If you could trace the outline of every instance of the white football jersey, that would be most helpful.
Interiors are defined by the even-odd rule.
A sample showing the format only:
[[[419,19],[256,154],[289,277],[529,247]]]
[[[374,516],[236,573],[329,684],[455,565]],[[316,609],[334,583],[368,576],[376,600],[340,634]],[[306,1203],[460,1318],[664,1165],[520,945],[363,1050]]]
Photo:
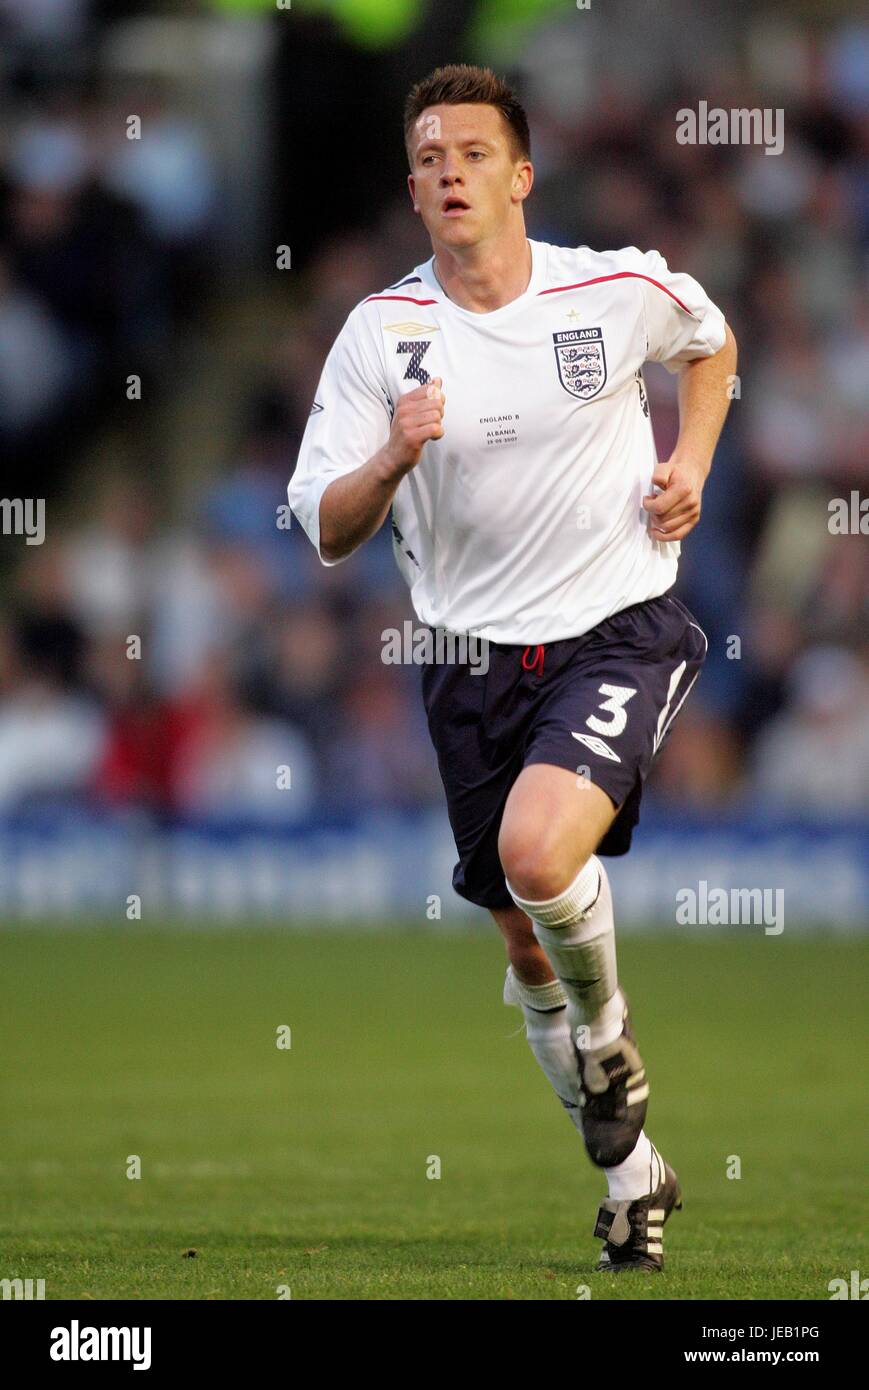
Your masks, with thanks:
[[[504,643],[544,643],[580,635],[627,606],[659,595],[672,587],[680,545],[650,540],[642,498],[649,493],[657,460],[641,368],[650,359],[675,372],[682,363],[717,352],[725,342],[724,316],[690,275],[672,273],[659,253],[631,248],[600,253],[530,240],[534,268],[524,294],[494,311],[477,314],[449,300],[435,276],[432,258],[394,286],[359,303],[350,314],[325,364],[288,493],[291,506],[319,553],[319,506],[328,483],[360,466],[386,443],[397,397],[439,375],[446,397],[442,439],[425,443],[420,463],[400,481],[391,511],[394,551],[421,623]]]

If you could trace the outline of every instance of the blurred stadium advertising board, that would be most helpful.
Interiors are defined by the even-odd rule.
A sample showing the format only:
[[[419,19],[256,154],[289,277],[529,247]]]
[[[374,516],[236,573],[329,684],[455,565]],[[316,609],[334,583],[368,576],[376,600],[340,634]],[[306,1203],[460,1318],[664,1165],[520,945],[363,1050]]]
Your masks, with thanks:
[[[36,815],[0,823],[0,922],[23,920],[45,925],[103,920],[141,929],[169,922],[278,924],[291,928],[317,923],[337,927],[399,925],[433,929],[474,919],[489,926],[482,913],[458,899],[450,883],[455,855],[448,823],[438,812],[411,817],[367,816],[354,823],[325,822],[287,830],[237,824],[162,824],[89,814]],[[861,822],[820,823],[693,821],[648,814],[629,857],[607,861],[625,929],[744,930],[776,936],[782,933],[748,911],[716,914],[712,904],[760,890],[781,909],[775,917],[785,933],[816,927],[855,934],[869,929],[869,825]]]

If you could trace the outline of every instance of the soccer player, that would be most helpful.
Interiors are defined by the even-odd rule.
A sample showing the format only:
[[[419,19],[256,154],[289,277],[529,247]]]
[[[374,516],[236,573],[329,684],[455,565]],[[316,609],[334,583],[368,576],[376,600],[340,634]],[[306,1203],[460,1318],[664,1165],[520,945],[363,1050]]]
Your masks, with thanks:
[[[377,531],[391,510],[394,551],[420,622],[437,631],[485,641],[488,666],[459,661],[423,666],[422,691],[459,858],[452,880],[458,894],[490,911],[505,939],[509,963],[503,1001],[522,1007],[530,1048],[609,1184],[593,1232],[604,1241],[597,1269],[655,1271],[663,1268],[663,1223],[682,1200],[678,1178],[644,1131],[649,1085],[617,974],[612,896],[602,856],[624,854],[629,847],[646,774],[704,663],[706,637],[685,607],[672,596],[680,544],[699,520],[702,491],[727,409],[736,345],[722,314],[690,275],[672,272],[657,251],[570,249],[527,239],[523,207],[533,180],[527,117],[512,91],[489,69],[454,64],[437,70],[409,92],[404,123],[411,200],[432,241],[433,257],[353,309],[327,358],[289,491],[290,503],[326,566],[341,562]],[[650,359],[678,374],[680,433],[671,458],[657,461],[641,367]]]

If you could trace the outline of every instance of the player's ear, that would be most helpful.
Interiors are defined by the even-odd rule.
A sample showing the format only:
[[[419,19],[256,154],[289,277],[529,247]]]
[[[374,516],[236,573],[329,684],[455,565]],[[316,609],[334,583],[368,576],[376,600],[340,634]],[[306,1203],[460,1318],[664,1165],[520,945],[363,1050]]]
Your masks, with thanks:
[[[529,160],[523,160],[515,168],[513,182],[513,196],[516,201],[523,201],[531,191],[534,176],[533,167]]]
[[[413,204],[415,213],[420,211],[416,200],[415,191],[415,180],[413,174],[408,174],[408,187]]]

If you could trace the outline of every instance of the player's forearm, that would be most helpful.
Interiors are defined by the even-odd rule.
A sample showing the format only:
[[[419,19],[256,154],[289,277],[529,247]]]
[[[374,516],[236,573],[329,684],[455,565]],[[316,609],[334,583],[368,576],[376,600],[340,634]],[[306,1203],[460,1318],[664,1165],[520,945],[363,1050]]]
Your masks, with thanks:
[[[387,443],[363,465],[332,482],[323,493],[320,505],[320,551],[325,559],[332,561],[344,558],[376,532],[384,521],[401,480],[419,462],[427,441],[442,438],[445,396],[440,376],[401,396],[395,409]]]
[[[711,357],[696,359],[685,366],[679,377],[679,405],[680,427],[673,460],[689,462],[705,477],[710,469],[714,452],[729,408],[731,393],[728,389],[737,361],[736,341],[730,328],[726,325],[726,339],[721,349]]]
[[[385,446],[353,472],[334,479],[323,493],[320,504],[320,549],[325,559],[332,561],[344,558],[375,534],[387,516],[395,493],[407,469],[396,467],[388,450]]]

